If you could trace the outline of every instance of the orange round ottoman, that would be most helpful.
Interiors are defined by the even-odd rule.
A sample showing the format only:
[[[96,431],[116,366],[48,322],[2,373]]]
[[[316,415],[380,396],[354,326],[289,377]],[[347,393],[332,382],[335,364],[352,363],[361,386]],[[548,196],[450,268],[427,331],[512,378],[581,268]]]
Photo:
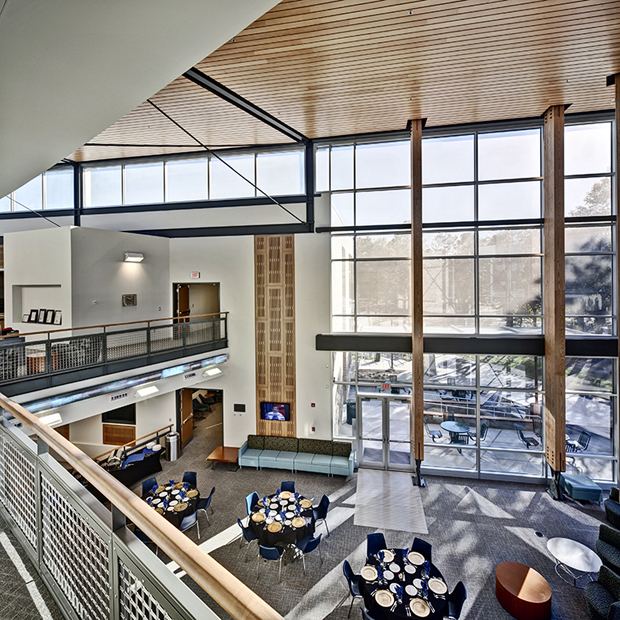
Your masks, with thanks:
[[[549,620],[551,616],[551,589],[547,581],[535,570],[522,564],[514,562],[502,562],[496,568],[496,597],[505,610],[519,620]]]

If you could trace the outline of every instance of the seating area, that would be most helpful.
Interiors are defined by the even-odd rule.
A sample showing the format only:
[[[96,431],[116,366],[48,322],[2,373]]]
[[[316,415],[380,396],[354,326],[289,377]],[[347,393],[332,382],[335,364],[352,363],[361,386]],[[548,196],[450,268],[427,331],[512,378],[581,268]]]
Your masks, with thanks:
[[[239,450],[238,462],[240,467],[254,467],[258,469],[268,468],[275,469],[286,469],[292,472],[302,471],[307,472],[324,473],[329,475],[352,476],[355,465],[355,452],[351,444],[347,442],[267,436],[249,435],[247,440]]]

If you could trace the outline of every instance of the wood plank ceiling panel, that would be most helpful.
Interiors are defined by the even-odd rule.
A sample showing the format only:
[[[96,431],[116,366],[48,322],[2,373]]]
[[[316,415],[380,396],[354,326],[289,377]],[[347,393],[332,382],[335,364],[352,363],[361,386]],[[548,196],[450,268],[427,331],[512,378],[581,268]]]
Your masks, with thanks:
[[[606,87],[605,76],[620,72],[620,0],[371,0],[285,0],[196,66],[197,68],[311,138],[404,129],[409,118],[426,118],[429,126],[540,116],[551,105],[571,103],[570,113],[613,108],[614,92]],[[165,102],[168,111],[208,142],[225,144],[284,143],[283,137],[209,94],[195,92],[199,88],[181,77],[155,96],[155,101]],[[154,132],[168,144],[184,144],[173,128],[151,124],[152,113],[142,106],[92,141],[129,142],[127,138],[153,144]],[[77,158],[93,158],[94,146],[78,151]],[[97,155],[120,156],[113,149],[103,148]]]

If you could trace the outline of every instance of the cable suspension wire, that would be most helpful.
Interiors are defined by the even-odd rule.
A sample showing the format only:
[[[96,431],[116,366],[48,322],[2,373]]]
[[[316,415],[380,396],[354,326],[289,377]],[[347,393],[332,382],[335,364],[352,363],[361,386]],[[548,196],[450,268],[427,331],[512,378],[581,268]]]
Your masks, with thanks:
[[[13,201],[19,205],[23,207],[29,211],[48,221],[58,227],[62,227],[61,225],[55,222],[49,218],[38,212],[32,209],[26,205],[17,200],[18,199],[13,198]]]
[[[232,170],[232,171],[251,185],[258,191],[302,224],[307,224],[304,221],[286,208],[274,198],[268,194],[238,171],[214,151],[204,144],[197,138],[149,99],[146,101],[150,104],[164,116],[191,138],[211,155]]]

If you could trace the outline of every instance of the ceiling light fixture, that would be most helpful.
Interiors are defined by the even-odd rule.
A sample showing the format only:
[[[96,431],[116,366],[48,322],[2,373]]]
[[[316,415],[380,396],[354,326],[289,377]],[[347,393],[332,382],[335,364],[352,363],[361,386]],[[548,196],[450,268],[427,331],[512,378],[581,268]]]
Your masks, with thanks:
[[[206,370],[203,374],[203,376],[215,376],[222,373],[221,369],[217,367],[213,367]]]
[[[125,252],[124,257],[124,262],[142,262],[145,256],[141,253],[135,252]]]
[[[57,412],[39,418],[40,422],[41,422],[50,426],[61,423],[62,421],[61,415]]]
[[[159,389],[154,385],[149,385],[151,386],[146,386],[136,390],[136,397],[144,397],[159,392]]]

